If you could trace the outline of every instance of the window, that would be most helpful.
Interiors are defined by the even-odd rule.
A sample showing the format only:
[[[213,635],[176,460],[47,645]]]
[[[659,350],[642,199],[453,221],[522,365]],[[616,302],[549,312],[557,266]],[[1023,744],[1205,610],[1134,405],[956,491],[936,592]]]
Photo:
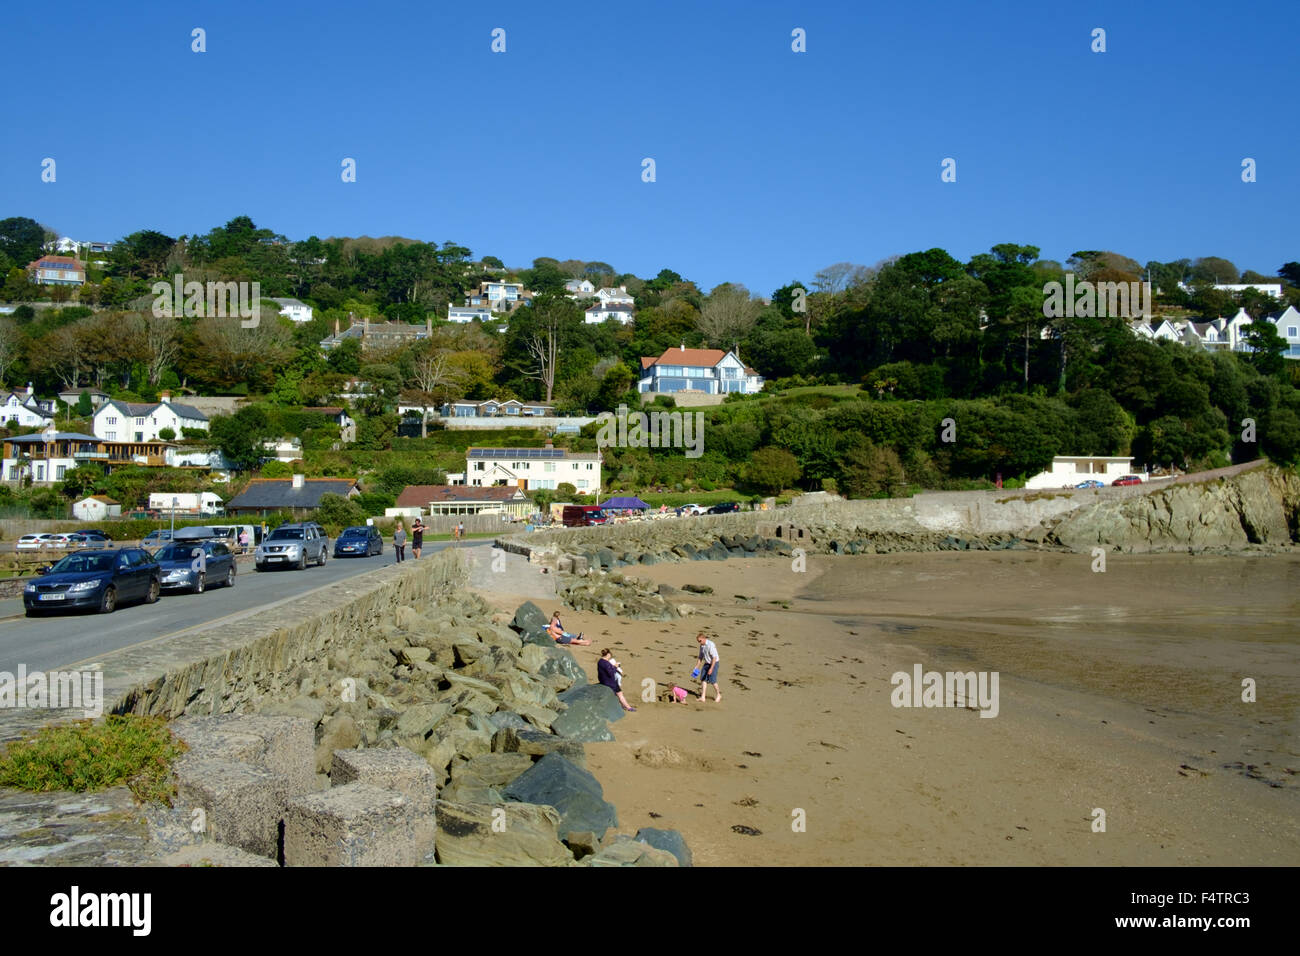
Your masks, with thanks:
[[[583,490],[587,488],[589,484],[587,480],[583,479],[577,481],[576,485],[579,490]]]
[[[44,481],[45,468],[46,467],[42,464],[36,466],[36,481]]]
[[[116,441],[116,432],[111,430],[106,433],[106,440],[111,441]]]
[[[554,462],[545,462],[544,469],[545,473],[550,474],[555,472],[556,466]]]
[[[143,426],[145,423],[145,417],[137,417],[135,420],[135,426]]]
[[[118,419],[114,416],[106,417],[106,424],[111,425],[116,425]]]
[[[480,461],[481,462],[473,462],[473,471],[485,471],[485,463]]]
[[[1289,338],[1294,338],[1298,337],[1298,328],[1295,326],[1288,326],[1287,329],[1286,336]]]
[[[594,465],[592,464],[594,463],[587,463],[586,465],[586,469],[589,470],[593,470]]]
[[[56,468],[55,480],[63,480],[65,475],[66,466],[62,465],[58,465]]]

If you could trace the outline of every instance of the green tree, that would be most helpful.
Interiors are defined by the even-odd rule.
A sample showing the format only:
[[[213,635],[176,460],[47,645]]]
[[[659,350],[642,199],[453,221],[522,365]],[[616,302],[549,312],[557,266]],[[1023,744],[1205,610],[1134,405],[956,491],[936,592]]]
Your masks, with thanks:
[[[1288,346],[1286,341],[1278,332],[1275,326],[1265,318],[1258,318],[1245,328],[1243,338],[1252,351],[1248,355],[1248,361],[1263,375],[1276,375],[1282,371],[1286,362],[1284,354]]]
[[[41,256],[43,246],[46,240],[46,230],[34,220],[24,217],[12,217],[0,221],[0,251],[19,268],[25,268],[28,264]]]
[[[344,496],[328,493],[321,496],[320,502],[314,517],[326,530],[329,535],[336,536],[345,527],[363,525],[366,519],[366,514],[358,503]]]
[[[844,458],[841,475],[837,484],[845,489],[851,497],[868,497],[881,493],[888,495],[902,487],[906,480],[904,468],[895,450],[887,446],[877,446],[867,440],[850,447]]]
[[[751,489],[764,494],[777,494],[786,488],[793,487],[800,477],[801,471],[799,463],[793,454],[783,448],[767,447],[758,450],[754,453],[745,471],[745,482]]]
[[[88,391],[83,391],[79,394],[76,406],[76,413],[79,418],[87,419],[93,416],[94,410],[92,399]]]

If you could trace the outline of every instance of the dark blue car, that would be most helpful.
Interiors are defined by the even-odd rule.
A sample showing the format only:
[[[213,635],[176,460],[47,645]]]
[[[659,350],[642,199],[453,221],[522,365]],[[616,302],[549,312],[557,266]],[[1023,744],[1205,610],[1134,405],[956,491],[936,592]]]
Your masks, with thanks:
[[[343,529],[336,541],[334,549],[334,557],[361,556],[369,556],[373,554],[382,554],[382,538],[376,529],[371,526],[355,526]]]
[[[123,601],[142,599],[147,603],[156,603],[161,592],[161,568],[147,551],[135,547],[110,550],[84,551],[65,556],[38,578],[26,584],[23,595],[27,616],[37,616],[48,611],[72,608],[90,608],[109,614]]]
[[[233,587],[236,573],[234,555],[224,541],[215,539],[176,541],[159,549],[154,556],[161,568],[161,586],[167,590],[187,590],[197,594],[202,592],[209,586]]]

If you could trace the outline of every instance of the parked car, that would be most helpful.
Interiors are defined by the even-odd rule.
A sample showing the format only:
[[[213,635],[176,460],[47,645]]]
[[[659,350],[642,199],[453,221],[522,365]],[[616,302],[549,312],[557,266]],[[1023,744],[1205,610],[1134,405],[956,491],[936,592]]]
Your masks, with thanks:
[[[309,561],[323,566],[329,555],[329,541],[320,525],[313,522],[285,523],[278,527],[257,546],[254,552],[256,570],[261,571],[274,567],[295,567],[304,570]]]
[[[1104,484],[1102,481],[1094,479],[1089,479],[1072,486],[1076,489],[1103,488]]]
[[[707,509],[706,514],[727,514],[739,511],[739,502],[724,502],[712,506]]]
[[[1142,483],[1141,477],[1136,475],[1125,475],[1113,481],[1111,486],[1117,486],[1138,485]]]
[[[162,547],[154,556],[161,568],[161,586],[167,590],[188,590],[196,594],[201,593],[210,585],[234,587],[236,571],[234,554],[221,538],[210,538],[205,540],[174,541]]]
[[[33,533],[20,536],[15,546],[16,550],[40,550],[55,547],[55,541],[62,541],[63,536],[50,533]]]
[[[172,534],[170,530],[156,530],[148,534],[141,542],[141,546],[145,548],[156,548],[166,543],[171,540]]]
[[[607,519],[603,511],[599,506],[591,505],[565,505],[561,516],[564,527],[581,527],[606,524]]]
[[[334,557],[355,556],[366,556],[382,554],[383,545],[382,538],[377,530],[371,526],[356,526],[344,528],[337,539],[334,546]]]
[[[72,608],[93,608],[103,613],[111,613],[122,601],[140,598],[146,603],[156,603],[161,592],[161,569],[151,555],[142,548],[123,548],[114,550],[84,551],[65,556],[40,576],[25,585],[23,596],[27,616],[37,616],[49,610]]]
[[[703,506],[697,503],[691,503],[677,507],[675,513],[679,516],[691,516],[706,514],[707,509]]]
[[[102,532],[96,531],[82,531],[73,533],[67,536],[67,548],[92,549],[112,547],[112,539]]]

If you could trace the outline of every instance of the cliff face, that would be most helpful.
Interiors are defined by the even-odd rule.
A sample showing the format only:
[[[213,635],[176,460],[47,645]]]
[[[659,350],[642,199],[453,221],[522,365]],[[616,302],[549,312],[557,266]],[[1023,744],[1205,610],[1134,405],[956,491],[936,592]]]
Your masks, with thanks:
[[[1175,485],[1152,493],[1118,500],[1103,500],[1066,515],[1052,531],[1051,540],[1074,550],[1086,550],[1098,545],[1132,551],[1239,548],[1252,544],[1285,545],[1295,542],[1300,511],[1300,475],[1274,467],[1262,467],[1230,477],[1201,483]]]

